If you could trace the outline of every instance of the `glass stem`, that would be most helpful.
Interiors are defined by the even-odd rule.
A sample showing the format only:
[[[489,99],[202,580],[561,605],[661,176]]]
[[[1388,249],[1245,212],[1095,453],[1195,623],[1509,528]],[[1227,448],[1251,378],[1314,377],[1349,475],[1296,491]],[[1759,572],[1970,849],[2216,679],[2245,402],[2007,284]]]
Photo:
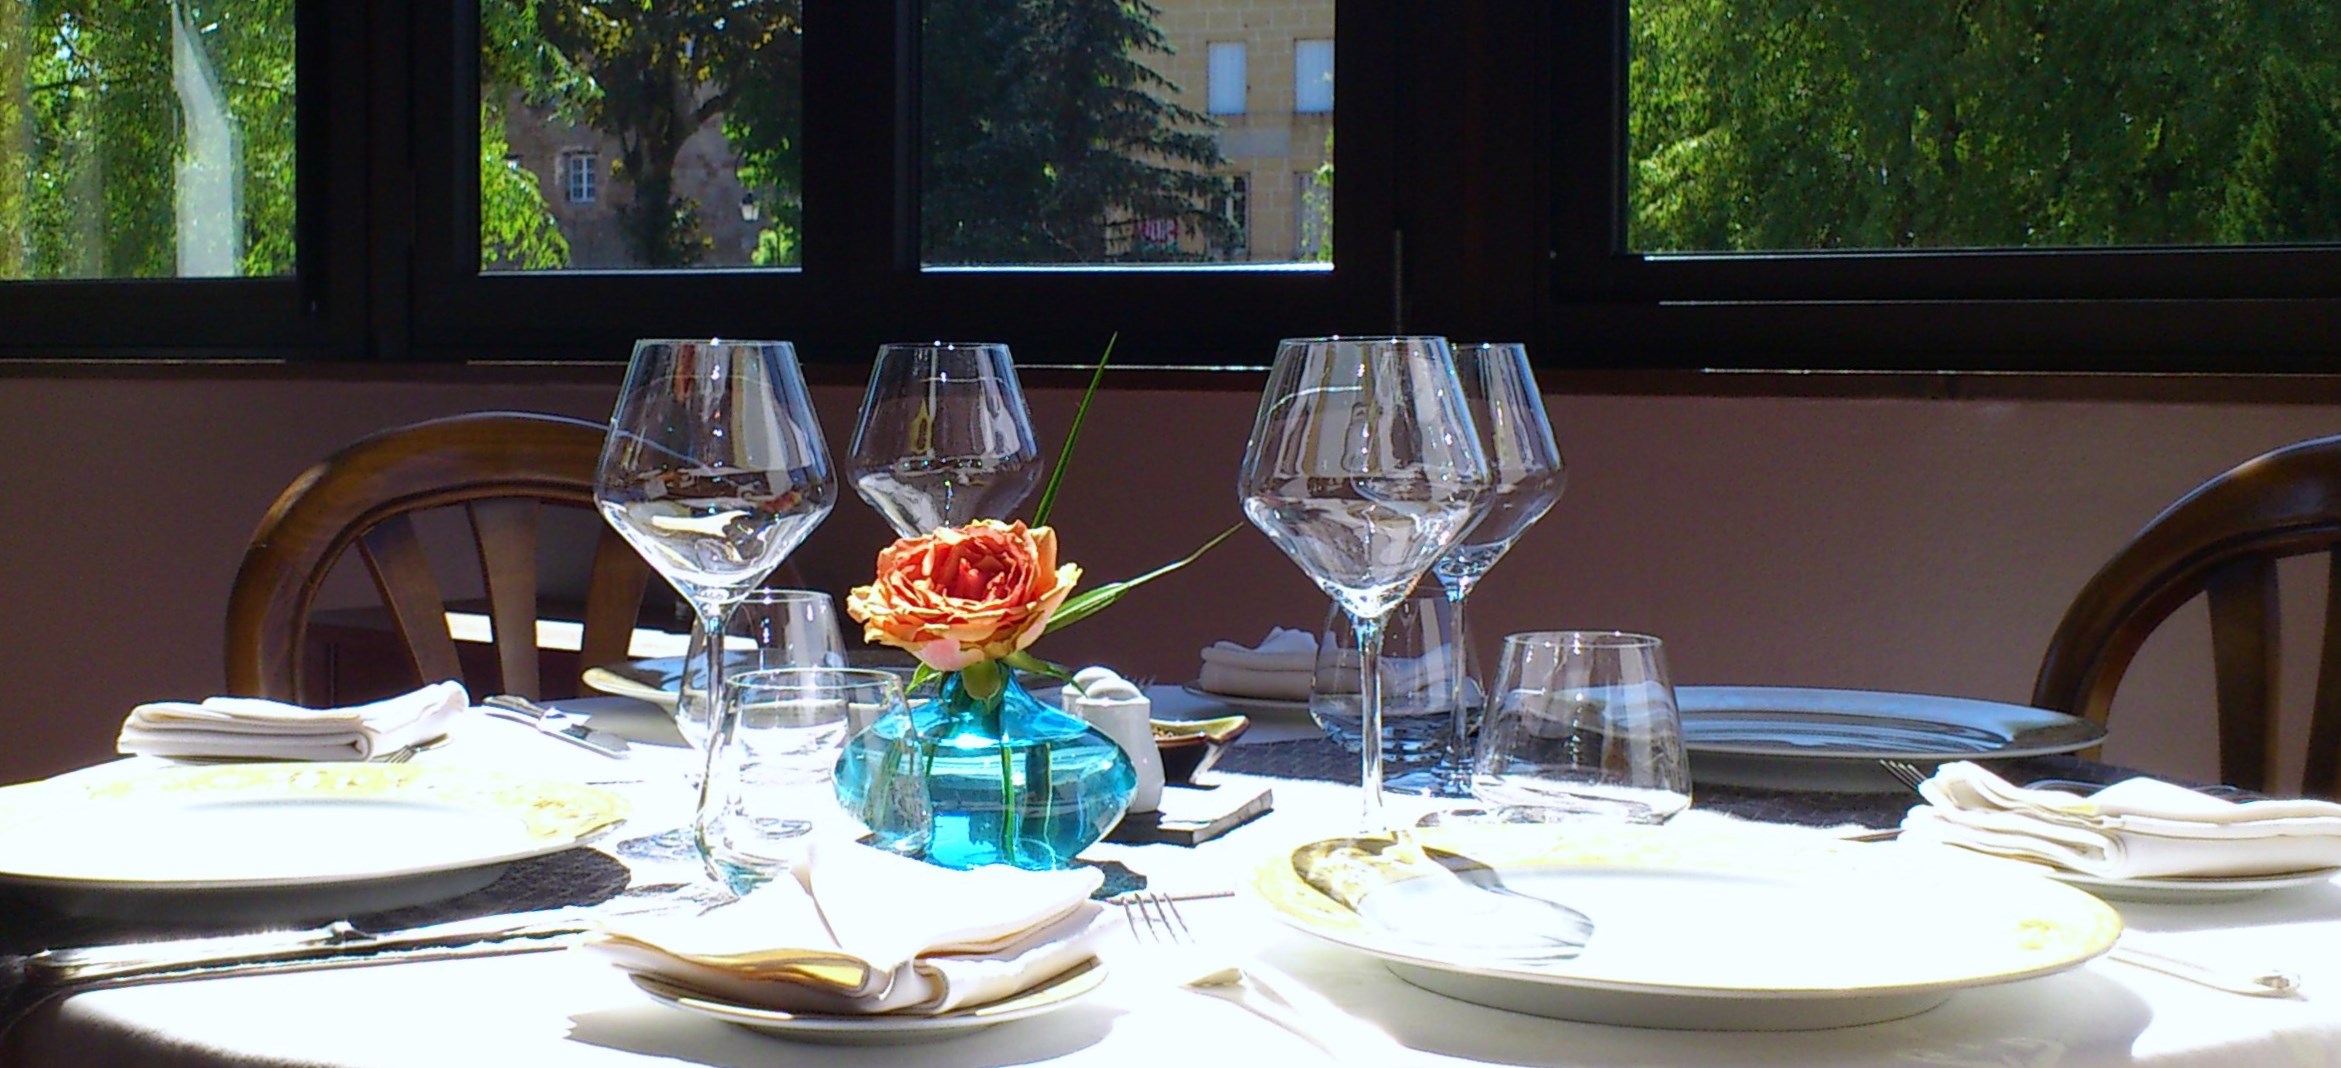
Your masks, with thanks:
[[[1350,622],[1357,641],[1360,664],[1360,740],[1362,801],[1361,832],[1376,834],[1389,830],[1383,804],[1382,688],[1379,667],[1386,615],[1368,616],[1352,612]]]
[[[1473,661],[1467,624],[1465,603],[1470,591],[1469,582],[1454,582],[1444,586],[1449,606],[1449,707],[1451,711],[1451,739],[1447,762],[1450,767],[1465,767],[1471,763],[1472,726],[1466,701],[1473,681],[1468,677]]]
[[[711,811],[711,803],[718,802],[715,769],[716,755],[722,751],[736,730],[724,687],[724,666],[728,619],[738,600],[711,603],[700,607],[700,625],[707,639],[704,643],[707,659],[705,673],[709,723],[704,752],[697,754],[700,764],[698,811],[702,821]]]

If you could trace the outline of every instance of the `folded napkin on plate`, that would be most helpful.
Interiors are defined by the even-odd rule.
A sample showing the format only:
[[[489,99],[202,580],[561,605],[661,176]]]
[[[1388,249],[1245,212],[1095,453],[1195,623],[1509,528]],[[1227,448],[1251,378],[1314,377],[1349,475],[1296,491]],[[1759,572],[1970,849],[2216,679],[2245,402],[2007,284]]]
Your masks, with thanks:
[[[1097,868],[1037,873],[999,866],[949,871],[842,840],[813,842],[805,862],[740,899],[696,916],[641,917],[610,921],[592,948],[623,968],[727,1003],[785,1011],[830,1014],[935,1014],[996,1001],[1029,989],[1094,957],[1105,909],[1090,898],[1103,880]]]
[[[1928,804],[1914,807],[1905,818],[1903,840],[1949,843],[1988,853],[2036,861],[2084,874],[2108,879],[2262,875],[2341,866],[2341,805],[2326,801],[2273,799],[2236,803],[2149,778],[2132,778],[2085,796],[2013,786],[1980,765],[1950,761],[1919,787]]]
[[[1205,691],[1235,696],[1300,700],[1308,699],[1317,655],[1317,638],[1306,631],[1277,627],[1257,646],[1249,648],[1224,640],[1201,650],[1202,666],[1198,687]]]
[[[212,697],[199,702],[157,702],[136,706],[119,732],[119,752],[162,757],[206,757],[293,760],[361,760],[444,735],[455,715],[470,706],[467,690],[457,681],[445,681],[374,703],[340,708],[314,709],[260,698]]]

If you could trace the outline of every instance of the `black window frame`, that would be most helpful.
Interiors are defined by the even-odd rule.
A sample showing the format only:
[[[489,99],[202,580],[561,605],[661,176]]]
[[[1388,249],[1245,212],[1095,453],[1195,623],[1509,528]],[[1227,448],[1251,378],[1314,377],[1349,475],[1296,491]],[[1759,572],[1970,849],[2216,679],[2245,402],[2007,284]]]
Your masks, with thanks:
[[[2331,371],[2341,343],[2341,244],[2310,247],[2159,248],[1640,255],[1626,247],[1628,0],[1565,7],[1548,27],[1553,118],[1553,172],[1568,178],[1552,184],[1551,348],[1559,362],[1585,367],[2214,373]]]

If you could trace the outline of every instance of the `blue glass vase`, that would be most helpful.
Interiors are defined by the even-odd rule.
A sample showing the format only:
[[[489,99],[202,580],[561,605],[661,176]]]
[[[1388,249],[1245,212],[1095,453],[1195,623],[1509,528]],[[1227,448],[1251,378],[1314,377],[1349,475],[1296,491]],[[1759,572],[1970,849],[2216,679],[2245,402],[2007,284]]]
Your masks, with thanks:
[[[883,716],[849,742],[835,769],[838,800],[870,826],[877,845],[951,869],[1000,864],[1035,870],[1069,867],[1078,853],[1104,836],[1123,816],[1135,792],[1136,776],[1126,754],[1109,737],[1077,718],[1034,698],[1005,670],[988,663],[946,676],[935,698]],[[987,700],[970,691],[970,673],[979,687],[997,680],[997,688]]]

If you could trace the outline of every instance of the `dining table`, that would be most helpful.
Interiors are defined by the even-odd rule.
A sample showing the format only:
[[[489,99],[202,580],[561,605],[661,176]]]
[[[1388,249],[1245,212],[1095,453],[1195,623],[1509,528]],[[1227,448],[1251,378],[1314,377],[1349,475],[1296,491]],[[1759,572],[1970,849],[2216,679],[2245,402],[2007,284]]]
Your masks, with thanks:
[[[1962,988],[1932,1009],[1888,1022],[1808,1030],[1707,1030],[1575,1022],[1466,1003],[1413,985],[1375,958],[1296,929],[1246,891],[1252,872],[1303,842],[1345,829],[1358,812],[1357,762],[1301,717],[1254,712],[1254,727],[1207,773],[1213,789],[1269,794],[1270,810],[1197,845],[1103,841],[1081,856],[1108,871],[1105,891],[1170,900],[1194,940],[1299,984],[1371,1045],[1343,1045],[1342,1063],[1601,1067],[1626,1065],[2303,1066],[2341,1064],[2341,882],[2330,880],[2215,900],[2115,901],[2127,939],[2218,969],[2291,971],[2300,981],[2296,997],[2243,997],[2107,957],[2038,977]],[[1335,1063],[1335,1054],[1241,1004],[1169,981],[1148,959],[1163,951],[1135,918],[1100,950],[1108,978],[1092,993],[1053,1012],[915,1043],[864,1045],[775,1036],[660,1004],[605,959],[582,947],[153,983],[87,991],[46,1002],[0,1037],[0,1063],[12,1065],[489,1065],[942,1066]],[[480,766],[514,774],[604,785],[634,806],[627,826],[577,848],[512,864],[489,886],[368,922],[395,924],[559,906],[614,908],[701,880],[695,861],[626,859],[619,842],[688,819],[690,751],[656,707],[606,695],[558,703],[633,743],[625,759],[608,758],[503,719],[463,716],[444,745],[413,756],[417,765]],[[1916,798],[1888,793],[1834,795],[1698,786],[1684,825],[1800,842],[1891,826]],[[15,951],[201,932],[166,915],[130,919],[67,917],[30,898],[0,902],[0,949]],[[1177,687],[1149,686],[1159,717],[1201,717],[1228,711]],[[134,774],[156,762],[133,757],[69,773],[67,779]],[[1404,820],[1439,802],[1393,794],[1391,811]],[[1722,891],[1701,905],[1730,918],[1736,902]],[[1942,918],[1917,907],[1894,921],[1925,926]],[[1884,851],[1920,847],[1881,840],[1847,848]],[[2086,759],[2067,758],[2059,770],[2103,770]]]

